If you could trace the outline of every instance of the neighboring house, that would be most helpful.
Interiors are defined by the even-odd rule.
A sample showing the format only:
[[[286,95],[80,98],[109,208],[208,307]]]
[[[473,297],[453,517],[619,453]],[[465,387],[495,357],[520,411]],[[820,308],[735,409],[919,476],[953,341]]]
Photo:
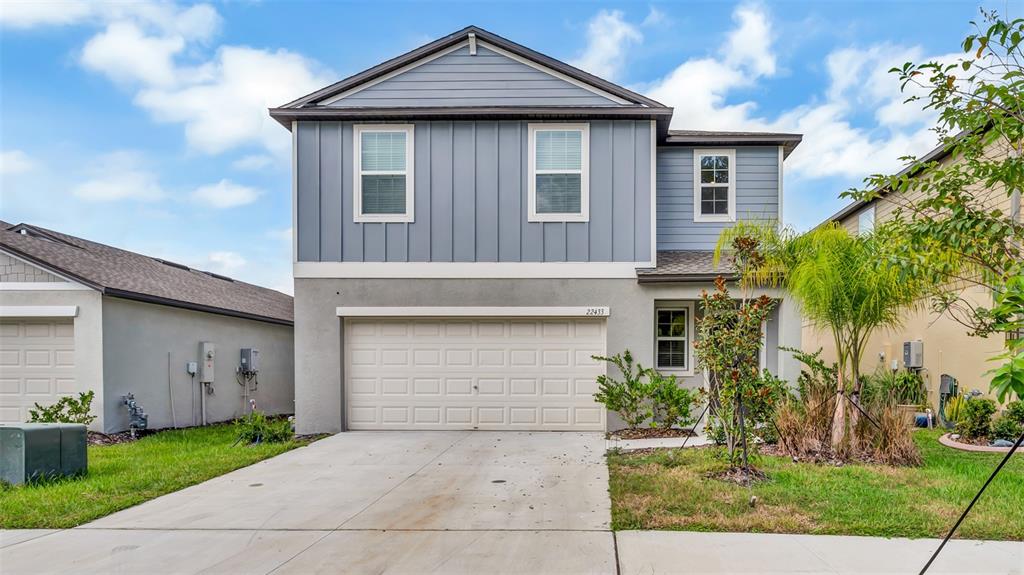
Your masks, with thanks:
[[[192,378],[187,371],[187,362],[200,362],[200,341],[214,344],[213,382],[205,400],[208,422],[227,420],[249,412],[236,374],[242,347],[259,349],[259,371],[247,387],[258,408],[271,413],[293,413],[293,345],[292,298],[284,294],[179,264],[111,247],[35,226],[0,222],[0,423],[25,422],[34,403],[48,406],[63,396],[94,390],[92,430],[110,433],[128,429],[129,419],[123,396],[131,392],[149,416],[150,429],[194,425],[202,421],[201,373]]]
[[[607,367],[590,356],[631,350],[640,363],[678,376],[690,387],[704,383],[692,353],[699,296],[719,273],[710,256],[720,232],[741,218],[776,219],[781,214],[783,161],[801,139],[794,134],[669,131],[672,108],[475,27],[471,26],[269,112],[293,135],[296,331],[296,416],[300,433],[364,429],[602,430],[619,427],[593,399],[597,378]],[[798,372],[789,354],[778,351],[778,345],[799,346],[801,321],[795,306],[784,298],[766,327],[765,367],[787,378]]]
[[[977,389],[988,395],[990,377],[984,374],[997,365],[988,360],[1002,351],[1004,343],[1001,336],[982,338],[968,335],[969,329],[948,315],[935,313],[928,302],[922,302],[921,308],[906,312],[902,325],[895,329],[877,331],[869,340],[861,368],[862,373],[870,374],[879,370],[906,369],[903,350],[905,342],[921,342],[923,349],[923,361],[919,367],[912,361],[910,368],[919,372],[928,387],[931,404],[937,405],[941,377],[944,373],[958,380],[961,392]],[[922,192],[913,189],[908,193],[883,193],[869,202],[855,201],[825,221],[839,223],[853,234],[870,232],[876,224],[892,219],[897,209],[912,203]],[[1017,220],[1021,219],[1019,193],[1007,195],[1002,188],[987,188],[979,184],[973,192],[982,205],[997,207]],[[803,336],[803,350],[812,352],[823,348],[823,359],[835,361],[835,351],[831,336],[807,324]],[[914,176],[921,174],[922,164],[934,162],[944,165],[957,161],[946,147],[940,145],[898,174]],[[968,286],[961,295],[973,305],[992,306],[992,296],[984,287]],[[1007,154],[1009,150],[1005,143],[996,141],[986,152],[996,157]]]

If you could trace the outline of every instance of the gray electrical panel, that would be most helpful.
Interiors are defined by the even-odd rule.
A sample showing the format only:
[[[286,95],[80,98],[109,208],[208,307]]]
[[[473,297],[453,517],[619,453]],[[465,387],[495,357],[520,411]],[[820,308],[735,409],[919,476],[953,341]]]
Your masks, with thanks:
[[[259,371],[259,350],[254,348],[241,348],[240,353],[240,370],[245,373],[254,373]]]
[[[214,344],[211,342],[200,342],[199,383],[214,383],[214,376],[216,353]]]
[[[12,484],[21,484],[34,479],[45,477],[78,475],[87,472],[86,427],[80,424],[54,424],[24,423],[0,426],[0,480]]]
[[[924,367],[923,346],[923,342],[919,340],[914,341],[906,341],[903,345],[903,359],[904,367],[908,369],[919,369]]]

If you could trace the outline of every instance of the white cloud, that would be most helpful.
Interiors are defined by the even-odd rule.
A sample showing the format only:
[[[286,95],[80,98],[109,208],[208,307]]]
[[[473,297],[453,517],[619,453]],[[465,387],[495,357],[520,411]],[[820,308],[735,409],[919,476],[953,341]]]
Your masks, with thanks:
[[[73,195],[84,200],[94,202],[105,202],[122,200],[155,201],[164,198],[166,194],[159,184],[157,176],[143,166],[142,158],[137,152],[121,151],[108,154],[100,158],[93,170],[94,177],[72,188]]]
[[[232,168],[239,170],[254,171],[263,169],[270,166],[274,163],[274,158],[265,154],[255,154],[245,156],[232,162]]]
[[[35,161],[21,150],[15,149],[0,151],[0,175],[10,175],[28,172],[35,168]]]
[[[217,154],[236,147],[257,144],[278,155],[285,156],[290,149],[291,141],[286,131],[267,115],[267,108],[277,106],[299,95],[313,91],[329,82],[327,78],[314,70],[316,66],[301,55],[284,50],[270,51],[234,46],[224,46],[219,49],[214,59],[197,68],[189,80],[172,87],[153,85],[146,87],[136,95],[136,104],[149,111],[158,121],[184,123],[187,140],[192,147],[206,153]]]
[[[587,46],[581,55],[570,63],[574,66],[601,77],[614,80],[624,65],[626,50],[633,44],[642,42],[643,36],[636,26],[625,21],[623,12],[617,10],[601,10],[588,22],[587,39]]]
[[[276,155],[285,156],[291,144],[287,132],[268,116],[267,110],[328,84],[331,80],[315,63],[293,52],[226,45],[207,51],[208,44],[221,26],[221,17],[211,5],[203,4],[186,7],[175,3],[142,0],[135,2],[42,2],[3,4],[0,21],[11,27],[89,25],[103,27],[84,43],[79,60],[84,68],[103,75],[135,93],[134,103],[146,110],[158,121],[184,124],[187,143],[194,149],[207,154],[217,154],[233,148],[251,146],[262,147]]]
[[[222,179],[219,183],[202,186],[193,191],[190,196],[193,201],[218,209],[222,209],[241,206],[255,202],[262,192],[254,188],[237,184],[226,179]]]
[[[919,104],[904,104],[907,94],[900,93],[897,79],[887,70],[909,60],[922,61],[921,48],[886,45],[843,48],[828,54],[825,63],[829,76],[829,85],[822,98],[797,105],[772,117],[759,113],[755,101],[734,101],[729,98],[736,90],[757,87],[760,81],[774,77],[778,70],[772,21],[762,5],[748,4],[737,7],[732,16],[735,24],[718,53],[685,61],[663,78],[646,87],[645,92],[653,98],[675,108],[672,128],[719,130],[758,130],[803,133],[804,140],[787,162],[787,177],[814,178],[837,176],[860,178],[876,172],[890,171],[901,167],[900,156],[927,151],[934,144],[935,136],[929,129],[936,121],[933,113],[922,111]],[[854,118],[863,109],[874,110],[873,123]]]
[[[664,25],[670,22],[669,18],[663,11],[652,5],[649,7],[649,11],[641,25],[645,27],[650,27]]]
[[[209,270],[227,275],[234,271],[237,271],[245,266],[247,262],[244,257],[236,252],[230,251],[215,251],[208,254],[206,258],[209,266],[214,269]]]

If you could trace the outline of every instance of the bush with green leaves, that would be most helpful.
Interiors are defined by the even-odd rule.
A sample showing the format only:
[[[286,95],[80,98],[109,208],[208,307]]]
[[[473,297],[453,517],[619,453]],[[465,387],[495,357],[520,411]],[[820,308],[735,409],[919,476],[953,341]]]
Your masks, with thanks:
[[[30,422],[39,423],[74,423],[88,425],[95,420],[96,416],[90,414],[91,406],[95,393],[91,391],[79,393],[78,399],[68,396],[61,397],[56,403],[46,407],[35,402],[35,408],[29,410],[30,416]]]
[[[966,401],[962,409],[962,419],[957,423],[956,430],[961,436],[967,439],[976,439],[989,437],[991,432],[992,418],[996,411],[996,404],[994,400],[985,398],[973,398]]]
[[[927,389],[921,376],[911,371],[894,371],[883,369],[873,374],[862,377],[861,394],[860,399],[864,405],[880,405],[884,403],[893,403],[901,405],[909,405],[922,406],[928,403]]]
[[[1024,433],[1024,425],[1022,425],[1004,413],[993,421],[991,425],[991,432],[990,436],[992,440],[999,439],[1014,442]]]
[[[1004,415],[1014,421],[1023,426],[1024,426],[1024,401],[1016,400],[1007,404],[1004,410]]]
[[[257,410],[235,421],[235,427],[238,434],[238,441],[248,444],[269,443],[281,443],[290,441],[295,437],[290,421],[285,418],[270,418],[263,412]]]
[[[634,363],[634,358],[628,349],[622,353],[609,357],[594,355],[593,359],[607,362],[615,366],[621,374],[622,380],[616,379],[604,374],[598,376],[597,381],[599,389],[593,398],[608,409],[617,413],[622,420],[631,428],[639,428],[652,414],[650,400],[652,388],[650,381],[645,381],[646,371],[639,363]]]
[[[677,427],[685,427],[693,424],[695,419],[692,411],[700,402],[699,394],[694,390],[679,386],[675,375],[665,376],[653,369],[649,369],[646,374],[650,383],[652,419],[651,426],[666,429]]]

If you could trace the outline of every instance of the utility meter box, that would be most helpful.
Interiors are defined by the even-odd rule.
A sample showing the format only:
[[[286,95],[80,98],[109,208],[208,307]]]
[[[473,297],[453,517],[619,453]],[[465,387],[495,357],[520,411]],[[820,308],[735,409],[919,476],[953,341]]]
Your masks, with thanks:
[[[215,345],[211,342],[200,342],[199,347],[200,347],[199,380],[200,383],[214,383],[214,376],[216,354]]]
[[[243,373],[254,373],[259,371],[259,350],[254,348],[241,348],[240,353],[240,368]]]
[[[43,477],[66,475],[79,475],[87,470],[86,427],[80,424],[54,424],[24,423],[18,424],[0,425],[0,480],[15,485]]]
[[[904,367],[908,369],[919,369],[924,367],[923,341],[917,340],[915,341],[906,341],[903,345],[903,359]]]

